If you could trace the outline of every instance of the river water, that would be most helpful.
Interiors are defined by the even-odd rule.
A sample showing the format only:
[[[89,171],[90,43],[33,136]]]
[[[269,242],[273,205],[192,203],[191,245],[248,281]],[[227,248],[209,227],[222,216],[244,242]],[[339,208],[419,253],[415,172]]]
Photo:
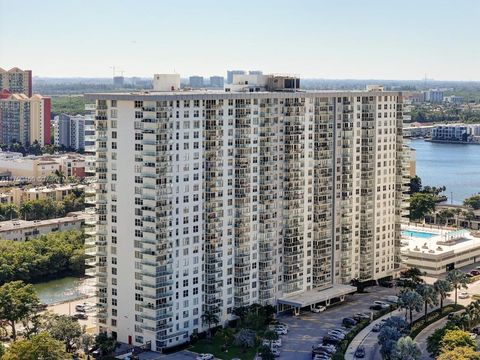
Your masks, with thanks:
[[[89,279],[73,277],[66,277],[60,279],[52,280],[47,282],[39,283],[33,285],[41,302],[49,305],[69,300],[73,300],[93,295],[94,289],[92,285],[93,279]]]
[[[480,145],[434,143],[418,139],[415,140],[410,140],[409,145],[416,150],[416,169],[417,175],[421,177],[423,185],[436,186],[446,186],[446,190],[444,194],[448,196],[448,203],[461,204],[465,198],[480,192]]]

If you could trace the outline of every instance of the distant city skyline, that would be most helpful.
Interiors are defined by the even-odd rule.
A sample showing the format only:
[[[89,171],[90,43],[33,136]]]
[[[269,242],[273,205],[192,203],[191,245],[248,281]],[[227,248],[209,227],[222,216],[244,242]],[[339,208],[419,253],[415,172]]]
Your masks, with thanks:
[[[248,0],[242,2],[241,8],[221,1],[130,1],[53,0],[42,2],[25,0],[19,13],[15,2],[0,0],[0,67],[6,69],[17,66],[23,69],[32,69],[34,76],[49,77],[111,77],[114,65],[119,76],[124,70],[124,76],[150,77],[155,73],[178,73],[185,77],[193,75],[225,75],[228,69],[260,69],[267,73],[293,73],[304,78],[349,79],[383,79],[418,80],[425,76],[439,80],[453,80],[480,81],[480,49],[476,44],[480,35],[478,20],[480,13],[480,2],[461,0],[455,2],[427,0],[421,2],[410,0],[394,4],[380,0],[327,2],[306,0],[293,4],[285,0],[255,2]],[[18,26],[18,17],[13,15],[21,14],[23,23],[29,26]]]

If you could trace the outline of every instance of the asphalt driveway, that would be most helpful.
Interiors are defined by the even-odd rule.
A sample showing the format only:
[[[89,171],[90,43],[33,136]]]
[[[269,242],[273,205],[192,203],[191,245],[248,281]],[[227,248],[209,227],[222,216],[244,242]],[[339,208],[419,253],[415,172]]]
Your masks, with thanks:
[[[311,360],[311,354],[312,346],[321,342],[322,337],[330,330],[335,328],[342,327],[342,318],[351,316],[356,313],[363,312],[371,312],[369,306],[376,300],[382,300],[387,296],[396,294],[396,288],[371,287],[367,289],[368,293],[349,295],[344,302],[329,308],[324,312],[319,314],[308,311],[302,312],[299,316],[295,317],[291,315],[282,315],[277,318],[289,326],[288,334],[281,336],[282,340],[281,354],[280,359],[291,360]]]

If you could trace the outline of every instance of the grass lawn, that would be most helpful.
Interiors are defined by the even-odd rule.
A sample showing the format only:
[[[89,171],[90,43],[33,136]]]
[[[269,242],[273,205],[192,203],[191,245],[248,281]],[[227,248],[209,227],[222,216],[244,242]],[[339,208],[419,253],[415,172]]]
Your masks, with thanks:
[[[239,358],[243,360],[250,360],[254,358],[256,353],[256,348],[246,348],[233,345],[228,345],[228,352],[222,352],[221,348],[224,342],[221,338],[217,337],[213,337],[211,340],[205,339],[200,340],[190,347],[191,348],[187,349],[197,353],[210,353],[218,358],[227,360],[235,358]]]

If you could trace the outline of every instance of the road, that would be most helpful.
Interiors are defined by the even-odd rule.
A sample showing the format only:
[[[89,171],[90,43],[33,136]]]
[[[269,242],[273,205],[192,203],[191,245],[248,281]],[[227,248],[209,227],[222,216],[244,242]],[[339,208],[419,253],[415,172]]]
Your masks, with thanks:
[[[374,322],[359,333],[355,339],[351,343],[346,352],[345,359],[355,359],[354,352],[359,345],[364,345],[366,354],[364,359],[377,360],[381,359],[378,342],[378,333],[371,332]],[[466,299],[458,299],[457,303],[466,306],[472,301],[471,295],[480,294],[480,281],[474,282],[476,283],[469,284],[468,289],[463,289],[458,291],[458,294],[464,291],[470,294],[470,297]],[[422,343],[421,350],[422,348],[422,359],[428,359],[430,358],[426,350],[426,339],[431,334],[427,333],[423,335],[422,334],[423,332],[419,334],[415,340]],[[445,301],[444,304],[454,303],[455,300],[453,291]],[[395,315],[404,316],[406,312],[397,310],[393,313],[384,317],[385,318]],[[413,314],[413,319],[415,320],[423,316],[423,310],[422,312]],[[436,326],[431,326],[426,329],[434,330],[437,328],[443,326],[441,322]],[[427,278],[424,280],[428,283],[432,283],[437,279]],[[422,335],[421,339],[418,337]],[[425,342],[423,339],[424,336]]]

